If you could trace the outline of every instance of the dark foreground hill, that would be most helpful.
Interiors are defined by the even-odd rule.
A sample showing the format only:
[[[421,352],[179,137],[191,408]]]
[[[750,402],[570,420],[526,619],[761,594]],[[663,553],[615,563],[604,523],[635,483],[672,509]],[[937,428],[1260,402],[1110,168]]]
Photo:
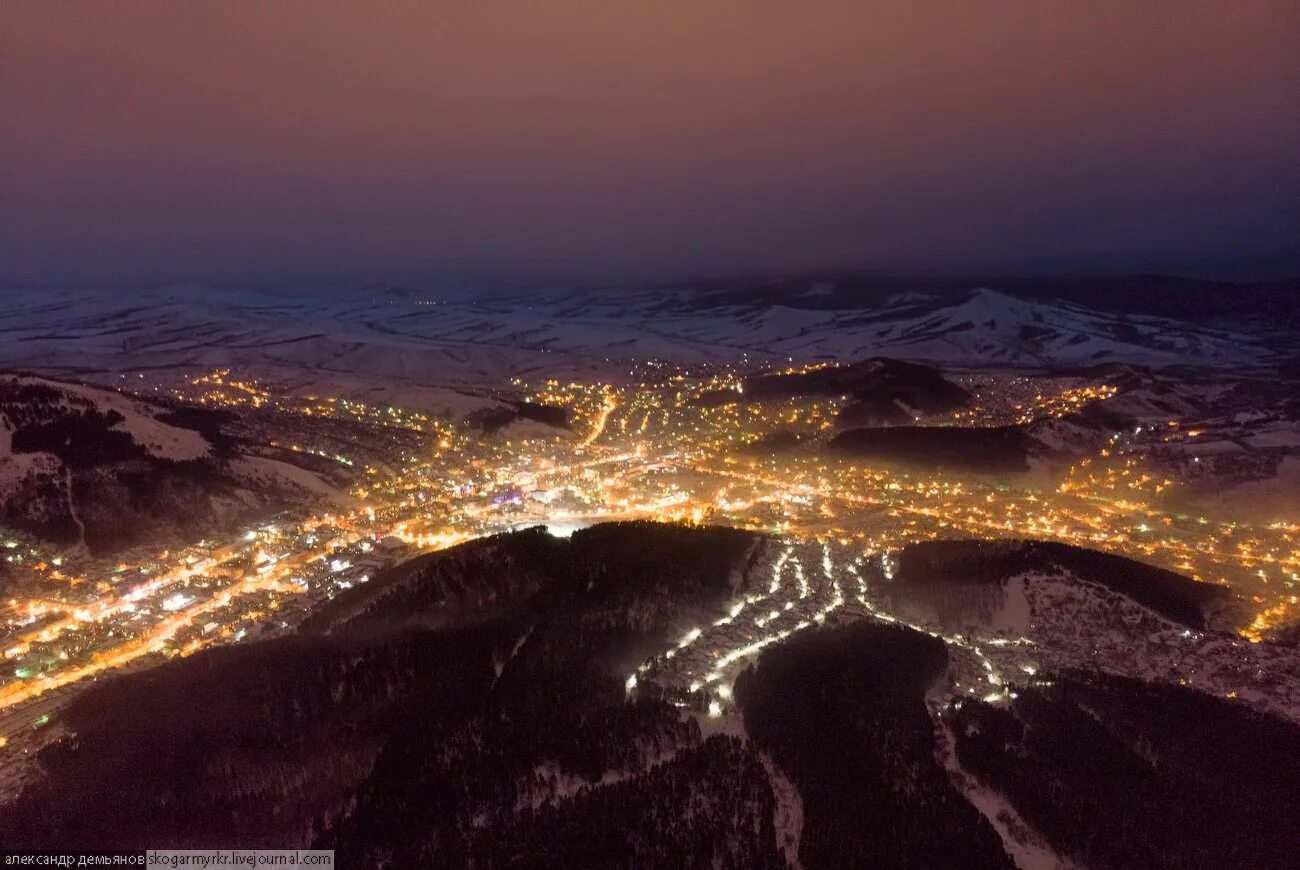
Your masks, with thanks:
[[[537,529],[466,545],[366,585],[325,613],[314,631],[280,641],[215,650],[96,688],[77,701],[63,719],[72,737],[42,755],[45,779],[0,813],[0,840],[12,847],[293,846],[313,844],[338,849],[340,866],[403,868],[518,863],[551,867],[558,856],[574,856],[570,866],[780,866],[772,824],[772,793],[756,752],[731,736],[703,738],[695,721],[660,699],[628,700],[620,675],[650,650],[668,643],[667,631],[694,608],[726,597],[759,538],[745,532],[632,523],[594,527],[562,541]],[[484,621],[471,601],[496,600],[496,615]],[[422,628],[426,615],[443,608],[442,630]]]
[[[1014,868],[989,822],[958,793],[936,761],[934,731],[924,700],[928,688],[943,677],[948,662],[943,641],[909,629],[862,622],[842,628],[803,634],[761,656],[759,664],[738,677],[735,689],[751,738],[786,772],[802,797],[804,818],[799,858],[808,866]]]
[[[985,785],[1004,795],[1017,812],[1057,850],[1080,866],[1118,870],[1136,867],[1198,868],[1221,867],[1283,868],[1296,866],[1300,837],[1294,825],[1300,817],[1300,730],[1295,725],[1177,685],[1158,685],[1092,674],[1074,674],[1045,681],[1022,691],[1007,709],[967,700],[951,723],[959,763]]]
[[[490,538],[412,561],[338,596],[292,638],[212,650],[90,689],[62,717],[68,736],[39,756],[45,775],[0,812],[0,839],[8,848],[317,847],[335,849],[340,867],[786,867],[793,856],[805,867],[996,868],[1014,866],[1001,830],[953,779],[952,753],[989,794],[999,794],[1055,851],[1082,866],[1117,867],[1126,853],[1146,867],[1232,866],[1283,867],[1298,848],[1296,726],[1199,693],[1092,675],[1040,675],[1011,706],[943,706],[955,658],[946,640],[908,628],[866,620],[798,633],[764,651],[734,683],[739,716],[720,734],[670,702],[651,682],[629,694],[623,680],[638,662],[677,643],[678,631],[767,579],[758,569],[771,542],[745,531],[619,522],[591,527],[562,540],[536,529]],[[971,568],[955,556],[921,566],[967,576]]]

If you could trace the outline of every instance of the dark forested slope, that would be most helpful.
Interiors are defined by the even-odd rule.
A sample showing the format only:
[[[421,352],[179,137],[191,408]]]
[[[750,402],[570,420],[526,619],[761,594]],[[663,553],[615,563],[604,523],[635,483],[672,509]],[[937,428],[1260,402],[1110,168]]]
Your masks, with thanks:
[[[1004,795],[1024,819],[1064,855],[1085,867],[1124,870],[1131,867],[1194,868],[1220,867],[1293,868],[1300,853],[1300,730],[1293,724],[1181,686],[1158,685],[1093,674],[1054,678],[1037,687],[1023,690],[1007,709],[966,700],[955,717],[956,752],[963,768]]]
[[[322,846],[339,850],[341,866],[459,866],[469,863],[550,863],[557,855],[595,866],[780,866],[772,824],[772,794],[753,750],[730,737],[703,738],[695,722],[661,699],[627,699],[620,668],[648,648],[663,644],[683,612],[724,600],[759,538],[739,531],[627,523],[583,529],[566,542],[534,529],[441,552],[335,602],[313,629],[291,639],[215,650],[100,686],[79,699],[63,718],[71,737],[41,755],[46,777],[0,813],[0,837],[7,845],[57,848],[167,846]]]
[[[861,622],[843,628],[799,634],[785,644],[763,652],[756,666],[738,677],[735,690],[751,739],[785,771],[803,798],[804,822],[799,856],[804,866],[992,868],[1013,867],[991,825],[958,793],[936,761],[933,728],[924,701],[928,688],[943,675],[948,660],[942,641],[906,628]]]

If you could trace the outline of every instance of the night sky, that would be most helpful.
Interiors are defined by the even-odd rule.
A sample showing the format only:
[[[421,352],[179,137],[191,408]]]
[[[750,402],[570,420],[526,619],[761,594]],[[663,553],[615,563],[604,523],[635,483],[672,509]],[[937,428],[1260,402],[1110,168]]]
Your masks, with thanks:
[[[1279,2],[820,2],[420,2],[65,2],[6,0],[0,7],[0,281],[15,284],[135,285],[179,280],[226,284],[396,281],[642,280],[743,272],[856,268],[916,273],[1081,273],[1155,271],[1248,277],[1300,270],[1300,3]]]

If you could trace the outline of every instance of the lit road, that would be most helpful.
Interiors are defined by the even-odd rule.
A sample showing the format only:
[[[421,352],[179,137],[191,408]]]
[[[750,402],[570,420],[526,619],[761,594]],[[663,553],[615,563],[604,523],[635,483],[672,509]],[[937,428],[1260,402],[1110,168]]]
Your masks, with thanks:
[[[421,433],[430,441],[426,455],[376,460],[359,479],[356,508],[278,520],[274,533],[259,528],[201,548],[181,548],[156,565],[82,565],[74,577],[49,565],[38,578],[40,594],[10,602],[1,612],[9,625],[5,655],[13,663],[45,656],[0,684],[0,709],[22,705],[98,674],[238,640],[240,624],[284,617],[294,599],[317,601],[356,581],[327,567],[385,539],[397,539],[413,550],[435,550],[520,525],[632,518],[728,524],[797,538],[769,560],[767,586],[750,592],[714,624],[698,626],[665,661],[692,662],[682,685],[723,686],[748,656],[786,635],[847,613],[891,619],[869,593],[867,558],[880,560],[910,542],[938,537],[1041,537],[1129,555],[1206,580],[1229,584],[1258,602],[1258,616],[1244,634],[1254,641],[1295,613],[1300,529],[1293,521],[1254,526],[1218,517],[1183,517],[1160,510],[1158,498],[1175,484],[1151,472],[1122,439],[1053,479],[1015,484],[977,475],[848,463],[815,451],[745,453],[745,449],[773,433],[793,432],[815,444],[829,436],[840,400],[813,397],[761,404],[745,402],[733,375],[672,379],[645,385],[547,383],[528,388],[532,400],[566,409],[580,438],[502,440],[398,408],[377,407],[336,397],[287,397],[258,384],[218,373],[194,380],[186,400],[255,414],[268,409],[309,421],[333,421]],[[1114,395],[1113,387],[1072,384],[1007,397],[1003,405],[967,409],[948,423],[993,425],[1065,414]],[[354,460],[332,447],[293,443],[292,448],[352,467]],[[737,398],[726,405],[701,405],[700,396],[721,391]],[[986,649],[969,647],[972,662],[985,661]],[[695,661],[696,651],[706,649],[709,661]]]

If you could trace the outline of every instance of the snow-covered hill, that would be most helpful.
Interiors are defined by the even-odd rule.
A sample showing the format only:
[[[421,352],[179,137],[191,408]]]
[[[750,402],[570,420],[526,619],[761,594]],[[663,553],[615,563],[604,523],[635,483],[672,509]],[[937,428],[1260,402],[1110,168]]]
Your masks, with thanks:
[[[740,300],[679,289],[589,291],[476,301],[363,292],[286,295],[180,287],[147,292],[12,292],[0,304],[0,366],[44,371],[85,374],[162,367],[271,366],[326,375],[363,375],[406,384],[468,386],[498,383],[515,375],[579,376],[651,359],[691,362],[836,359],[846,361],[879,355],[958,367],[1032,367],[1126,362],[1156,367],[1181,366],[1242,369],[1269,363],[1275,355],[1259,338],[1150,316],[1112,314],[1069,304],[1024,299],[987,289],[975,289],[964,298],[900,294],[867,308],[801,307],[801,298]]]
[[[0,523],[49,542],[108,553],[141,543],[189,537],[236,522],[244,515],[302,497],[341,501],[343,494],[310,471],[273,458],[243,455],[231,440],[205,433],[194,419],[188,422],[168,409],[112,390],[32,376],[0,374]]]
[[[1024,300],[986,289],[975,290],[967,300],[921,316],[866,329],[872,340],[885,344],[889,355],[963,364],[974,360],[1013,365],[1056,364],[1091,364],[1120,361],[1158,366],[1173,364],[1220,366],[1256,362],[1265,355],[1249,338],[1154,317],[1112,315],[1067,304],[1054,305]]]

